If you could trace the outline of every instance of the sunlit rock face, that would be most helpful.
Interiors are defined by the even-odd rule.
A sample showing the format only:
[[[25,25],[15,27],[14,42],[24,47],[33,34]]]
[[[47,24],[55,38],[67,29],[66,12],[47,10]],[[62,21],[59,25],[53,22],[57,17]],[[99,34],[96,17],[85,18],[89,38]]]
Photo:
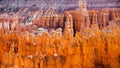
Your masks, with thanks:
[[[65,32],[69,33],[72,37],[74,35],[73,26],[73,19],[71,14],[67,14],[66,16],[65,27]]]

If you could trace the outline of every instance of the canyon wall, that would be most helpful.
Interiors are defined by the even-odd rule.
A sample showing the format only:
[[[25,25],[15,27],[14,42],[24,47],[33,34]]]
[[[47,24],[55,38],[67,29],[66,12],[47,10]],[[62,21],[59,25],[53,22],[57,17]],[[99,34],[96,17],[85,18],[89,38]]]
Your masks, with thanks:
[[[120,26],[119,22],[120,18],[120,9],[105,9],[101,10],[88,10],[89,18],[87,18],[83,19],[82,14],[82,12],[80,11],[67,11],[63,13],[65,14],[56,14],[49,16],[44,16],[38,17],[32,21],[33,24],[29,26],[21,25],[19,24],[22,23],[24,19],[19,17],[15,15],[11,16],[11,19],[10,17],[6,15],[5,17],[1,16],[0,20],[3,25],[3,26],[0,27],[3,28],[4,28],[4,24],[3,23],[7,22],[9,23],[7,28],[9,27],[9,29],[12,29],[13,26],[12,25],[17,22],[19,23],[15,24],[14,29],[14,30],[18,31],[27,30],[32,30],[32,26],[42,27],[48,29],[48,30],[51,29],[55,28],[53,29],[62,28],[64,31],[66,20],[67,20],[66,16],[67,18],[67,15],[71,14],[72,16],[73,23],[73,27],[74,33],[79,32],[83,32],[86,27],[92,28],[97,27],[99,29],[103,29],[103,28],[108,26],[110,22],[114,22],[115,23],[119,25],[117,26]]]

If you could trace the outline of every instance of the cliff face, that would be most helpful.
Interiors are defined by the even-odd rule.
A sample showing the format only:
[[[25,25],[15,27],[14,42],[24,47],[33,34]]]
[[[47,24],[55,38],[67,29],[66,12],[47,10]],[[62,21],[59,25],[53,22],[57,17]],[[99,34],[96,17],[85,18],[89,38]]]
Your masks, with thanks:
[[[63,13],[65,14],[57,14],[50,16],[43,16],[35,18],[33,21],[30,21],[34,24],[26,26],[25,25],[21,25],[19,24],[23,22],[23,18],[18,17],[14,16],[11,17],[13,18],[5,17],[6,18],[2,17],[0,19],[1,23],[9,22],[8,23],[10,24],[5,23],[7,24],[1,24],[4,25],[0,27],[3,28],[7,30],[8,30],[9,27],[9,30],[14,30],[18,31],[19,29],[19,31],[26,30],[31,30],[36,28],[41,27],[45,28],[49,30],[49,29],[53,29],[62,28],[64,30],[66,25],[65,25],[68,15],[70,14],[72,18],[73,24],[72,23],[73,27],[74,33],[79,32],[83,32],[84,30],[84,29],[88,28],[92,28],[97,27],[98,29],[102,29],[107,26],[108,26],[110,22],[113,22],[119,25],[120,16],[119,12],[120,10],[118,9],[105,9],[100,11],[98,10],[88,10],[89,18],[86,17],[85,20],[82,15],[83,13],[80,11],[67,11]],[[38,27],[35,27],[36,26]]]
[[[4,31],[10,31],[8,30],[17,31],[21,31],[25,30],[32,31],[32,30],[40,27],[48,29],[48,30],[53,29],[62,28],[63,30],[64,31],[67,25],[66,24],[67,19],[68,15],[71,15],[71,19],[67,21],[71,23],[72,20],[72,25],[73,26],[69,27],[71,31],[71,27],[74,29],[72,30],[74,34],[77,32],[85,32],[83,31],[87,28],[91,28],[98,27],[96,28],[101,29],[109,25],[109,22],[112,21],[119,25],[120,16],[119,13],[120,9],[118,8],[117,10],[117,6],[116,4],[116,8],[110,9],[102,9],[101,8],[106,8],[106,6],[102,7],[100,7],[104,5],[99,5],[99,3],[106,4],[106,5],[109,4],[109,3],[108,0],[105,1],[101,0],[100,1],[98,0],[97,1],[87,0],[87,5],[85,2],[85,4],[81,1],[74,0],[74,1],[69,0],[63,1],[58,1],[56,0],[48,2],[47,0],[40,0],[32,1],[34,0],[26,1],[19,1],[15,0],[17,1],[10,1],[9,3],[4,1],[1,1],[1,3],[6,3],[10,5],[13,4],[12,6],[20,7],[18,12],[12,12],[11,9],[11,7],[8,6],[4,8],[2,8],[3,14],[1,11],[1,16],[0,20],[3,26],[0,27],[6,30]],[[94,1],[95,7],[93,9],[97,7],[97,8],[102,10],[86,10],[89,4],[89,3],[93,3]],[[110,5],[115,6],[115,5],[111,3],[116,3],[119,1],[117,0],[110,0],[110,4]],[[69,10],[69,8],[74,7],[75,7],[76,4],[79,8],[75,10]],[[59,9],[60,7],[64,10]],[[19,3],[18,4],[18,5],[15,4]],[[44,5],[41,5],[42,3]],[[109,5],[107,6],[111,7]],[[12,8],[12,9],[16,9],[14,8]],[[70,11],[65,11],[68,10]],[[69,30],[68,27],[67,29]],[[40,5],[38,5],[39,3]],[[37,7],[39,6],[39,8]],[[57,4],[58,3],[60,4]],[[59,11],[60,10],[62,11]]]
[[[38,25],[39,27],[48,28],[64,28],[64,16],[60,15],[55,14],[57,15],[53,16],[47,17],[41,17],[34,20],[33,19],[33,23]]]
[[[118,9],[104,9],[100,11],[89,11],[90,19],[91,21],[91,25],[98,24],[99,28],[101,29],[107,26],[107,24],[108,26],[111,21],[115,23],[118,23],[120,21],[117,19],[120,19],[119,15],[120,17],[119,12],[120,10]]]

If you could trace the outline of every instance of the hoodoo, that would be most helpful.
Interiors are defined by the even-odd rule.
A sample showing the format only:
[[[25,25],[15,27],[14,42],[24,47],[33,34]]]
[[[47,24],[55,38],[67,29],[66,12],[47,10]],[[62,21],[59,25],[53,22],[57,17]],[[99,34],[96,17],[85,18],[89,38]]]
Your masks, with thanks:
[[[120,68],[120,0],[0,0],[0,68]]]

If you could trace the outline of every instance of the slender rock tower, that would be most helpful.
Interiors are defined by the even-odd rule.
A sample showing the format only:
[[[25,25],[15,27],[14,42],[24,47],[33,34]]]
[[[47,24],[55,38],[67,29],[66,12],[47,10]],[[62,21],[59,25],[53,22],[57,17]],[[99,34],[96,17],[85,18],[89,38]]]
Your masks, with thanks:
[[[79,9],[77,9],[81,12],[82,12],[83,21],[84,25],[82,26],[86,27],[89,27],[90,23],[89,16],[87,9],[87,4],[86,0],[80,0],[78,1]]]
[[[72,37],[74,35],[73,24],[73,19],[71,14],[68,14],[66,17],[65,28],[65,32],[69,33]]]

